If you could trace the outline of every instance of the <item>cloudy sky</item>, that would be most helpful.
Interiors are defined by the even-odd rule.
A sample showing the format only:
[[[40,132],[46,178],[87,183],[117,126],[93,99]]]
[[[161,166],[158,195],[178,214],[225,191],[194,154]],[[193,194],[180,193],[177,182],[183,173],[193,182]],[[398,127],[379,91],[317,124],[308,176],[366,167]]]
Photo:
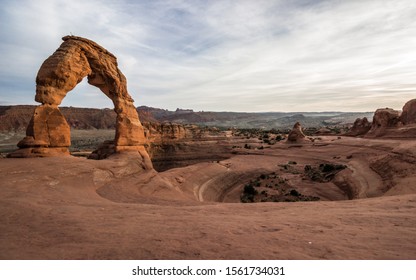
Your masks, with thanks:
[[[129,93],[134,97],[136,106],[145,105],[166,109],[187,108],[209,111],[372,111],[381,107],[400,109],[406,101],[416,97],[416,0],[367,0],[243,0],[227,1],[203,0],[199,1],[171,0],[158,1],[130,0],[109,1],[103,0],[2,0],[0,8],[0,105],[21,104],[35,104],[35,78],[41,63],[59,47],[63,36],[71,34],[91,39],[104,47],[117,56],[120,70],[127,76]],[[96,88],[88,85],[85,80],[64,98],[62,106],[97,107],[112,107],[111,101]]]

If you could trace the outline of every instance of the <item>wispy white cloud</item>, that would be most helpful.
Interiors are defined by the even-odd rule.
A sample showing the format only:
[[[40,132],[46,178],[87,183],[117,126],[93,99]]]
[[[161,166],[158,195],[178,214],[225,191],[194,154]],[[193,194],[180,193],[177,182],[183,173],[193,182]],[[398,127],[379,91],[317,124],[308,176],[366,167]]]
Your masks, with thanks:
[[[119,66],[128,79],[128,88],[137,104],[173,109],[183,107],[201,110],[256,111],[312,111],[333,110],[364,111],[389,106],[400,109],[405,101],[416,96],[416,67],[416,2],[404,0],[366,1],[312,1],[308,0],[286,1],[184,1],[179,0],[153,1],[90,1],[84,0],[62,1],[58,0],[28,1],[6,1],[0,9],[1,38],[0,50],[3,55],[0,67],[0,93],[2,102],[32,103],[34,92],[34,78],[40,65],[60,44],[60,37],[70,33],[92,39],[114,53],[119,58]],[[64,105],[110,107],[111,103],[95,89],[82,84],[64,100]],[[10,94],[15,81],[19,99]]]

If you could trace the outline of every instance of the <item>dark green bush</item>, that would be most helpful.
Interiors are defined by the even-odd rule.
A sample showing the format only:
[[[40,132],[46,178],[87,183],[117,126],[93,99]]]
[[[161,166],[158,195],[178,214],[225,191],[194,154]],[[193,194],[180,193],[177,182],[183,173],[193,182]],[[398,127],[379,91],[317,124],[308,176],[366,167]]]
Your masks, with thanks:
[[[290,195],[298,197],[299,195],[300,197],[300,193],[297,191],[293,189],[293,190],[290,191]]]
[[[244,194],[255,195],[258,193],[256,189],[250,184],[246,184],[244,187],[244,191],[243,189]]]

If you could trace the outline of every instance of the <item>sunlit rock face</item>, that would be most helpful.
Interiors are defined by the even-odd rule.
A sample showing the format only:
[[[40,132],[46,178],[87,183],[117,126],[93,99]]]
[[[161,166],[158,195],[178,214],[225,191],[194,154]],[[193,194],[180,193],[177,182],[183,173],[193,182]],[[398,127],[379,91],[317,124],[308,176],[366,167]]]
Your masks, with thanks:
[[[371,128],[372,125],[365,116],[364,118],[357,118],[354,123],[352,127],[348,133],[346,133],[346,135],[351,136],[361,136],[366,134]]]
[[[371,128],[366,135],[371,136],[383,136],[389,128],[394,128],[399,126],[402,124],[400,118],[400,112],[396,110],[389,108],[385,108],[381,109],[377,109],[374,115],[372,124]]]
[[[405,125],[412,124],[416,123],[416,99],[412,99],[405,104],[402,110],[401,119],[402,123]]]
[[[306,137],[303,132],[301,124],[298,122],[296,122],[293,128],[290,132],[288,136],[287,142],[300,142],[304,141],[305,137]]]
[[[97,87],[108,97],[113,101],[116,118],[116,133],[114,141],[114,151],[138,151],[143,157],[149,158],[144,148],[147,143],[142,126],[132,99],[127,90],[127,82],[125,77],[118,68],[116,57],[108,51],[91,40],[74,36],[65,36],[61,45],[51,56],[44,61],[39,70],[36,79],[36,93],[35,100],[41,104],[36,108],[26,132],[26,137],[17,145],[22,149],[11,155],[22,157],[67,155],[70,144],[70,129],[65,119],[58,108],[66,94],[74,88],[83,78],[87,77],[88,83]]]

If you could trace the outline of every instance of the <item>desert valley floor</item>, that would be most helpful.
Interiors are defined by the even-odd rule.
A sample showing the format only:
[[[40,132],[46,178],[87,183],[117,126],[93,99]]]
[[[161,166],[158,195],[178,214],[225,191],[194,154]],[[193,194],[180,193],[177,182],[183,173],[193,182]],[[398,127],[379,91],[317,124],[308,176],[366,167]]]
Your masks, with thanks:
[[[143,170],[140,159],[130,153],[117,155],[99,161],[69,156],[45,158],[0,158],[0,259],[416,259],[416,140],[372,139],[324,136],[318,141],[294,145],[278,143],[265,149],[242,149],[228,159],[194,164],[161,172]],[[304,195],[319,197],[320,201],[240,203],[240,196],[244,185],[262,174],[276,174]],[[316,166],[325,162],[347,166],[329,182],[313,182],[302,175],[306,165]]]

